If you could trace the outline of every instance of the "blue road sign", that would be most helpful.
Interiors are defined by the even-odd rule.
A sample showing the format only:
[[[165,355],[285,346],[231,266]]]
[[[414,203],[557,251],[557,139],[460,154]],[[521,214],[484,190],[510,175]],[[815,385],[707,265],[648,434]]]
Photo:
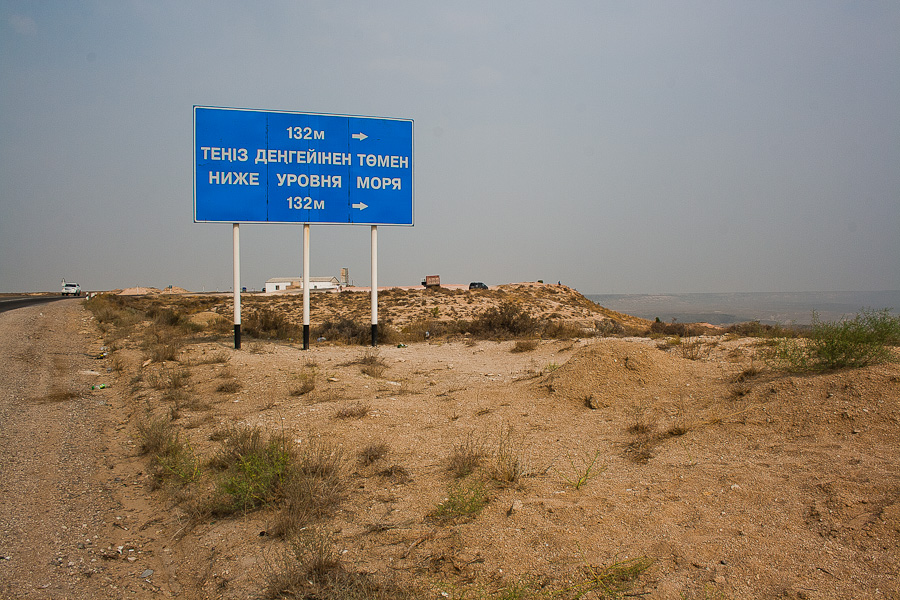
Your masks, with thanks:
[[[413,120],[194,106],[194,222],[359,224],[372,225],[413,225]]]

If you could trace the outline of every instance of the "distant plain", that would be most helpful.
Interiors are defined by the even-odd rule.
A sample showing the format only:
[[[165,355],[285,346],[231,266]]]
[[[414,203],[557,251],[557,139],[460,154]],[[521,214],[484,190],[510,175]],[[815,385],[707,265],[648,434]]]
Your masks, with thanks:
[[[887,291],[857,292],[750,292],[728,293],[652,294],[586,294],[587,298],[609,309],[646,319],[669,322],[675,319],[679,322],[706,322],[716,325],[723,325],[756,320],[766,324],[810,324],[814,310],[820,320],[837,320],[847,316],[853,316],[862,309],[881,310],[886,308],[896,315],[900,308],[900,290]]]

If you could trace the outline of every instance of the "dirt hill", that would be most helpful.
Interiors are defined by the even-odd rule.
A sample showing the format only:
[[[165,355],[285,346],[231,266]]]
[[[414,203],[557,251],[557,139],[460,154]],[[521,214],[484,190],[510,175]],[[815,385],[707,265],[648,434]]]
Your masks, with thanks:
[[[400,329],[417,322],[450,322],[463,319],[471,319],[487,310],[505,304],[512,304],[525,310],[535,318],[565,321],[590,329],[607,324],[615,323],[627,330],[647,331],[651,325],[649,321],[607,309],[589,300],[568,286],[528,282],[493,286],[487,290],[471,290],[445,287],[437,288],[392,288],[379,291],[378,300],[379,322]],[[311,324],[346,319],[365,323],[370,322],[371,310],[370,292],[352,291],[339,293],[317,293],[311,295],[310,306]],[[302,324],[302,296],[298,294],[248,296],[242,305],[252,312],[258,308],[276,308],[297,324]]]
[[[80,532],[82,542],[60,549],[61,563],[24,565],[14,536],[3,548],[0,574],[37,572],[20,590],[0,587],[10,597],[37,597],[44,570],[53,571],[57,596],[107,597],[124,592],[137,597],[232,598],[272,597],[323,598],[556,598],[769,599],[900,598],[900,366],[895,363],[802,376],[769,367],[769,340],[719,335],[689,340],[585,337],[532,343],[454,338],[369,348],[328,341],[303,352],[297,343],[248,339],[238,352],[216,314],[228,314],[227,298],[156,297],[116,299],[84,319],[93,375],[79,375],[110,386],[61,396],[51,404],[34,404],[34,437],[40,435],[40,413],[86,402],[108,412],[102,440],[84,446],[85,457],[104,447],[97,483],[121,508],[106,515],[104,528]],[[494,302],[522,302],[533,314],[586,319],[617,318],[564,287],[520,284],[482,293],[414,290],[379,294],[396,326],[442,312],[461,319]],[[248,455],[247,435],[273,441],[301,465],[290,480],[312,487],[257,487],[268,459]],[[367,295],[315,294],[317,316],[367,314]],[[253,306],[295,314],[297,298],[276,296],[253,299]],[[147,450],[151,424],[168,434],[162,451]],[[207,316],[184,328],[185,315]],[[329,467],[309,468],[313,456]],[[89,494],[65,502],[88,502]]]

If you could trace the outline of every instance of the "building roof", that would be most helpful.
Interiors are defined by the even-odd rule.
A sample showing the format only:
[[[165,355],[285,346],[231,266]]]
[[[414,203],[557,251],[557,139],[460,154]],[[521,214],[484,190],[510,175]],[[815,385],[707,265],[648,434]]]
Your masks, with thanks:
[[[294,281],[303,282],[303,276],[298,276],[296,277],[274,277],[269,279],[264,283],[278,283],[285,282],[289,283]],[[311,277],[310,282],[333,282],[338,283],[339,279],[333,276],[331,277]]]

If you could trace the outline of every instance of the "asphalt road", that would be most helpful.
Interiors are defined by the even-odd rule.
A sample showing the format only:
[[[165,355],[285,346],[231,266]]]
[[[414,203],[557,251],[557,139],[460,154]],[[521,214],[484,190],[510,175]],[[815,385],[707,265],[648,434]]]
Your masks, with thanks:
[[[0,298],[0,313],[10,310],[36,304],[50,302],[65,299],[75,299],[71,297],[57,296],[10,296]]]

